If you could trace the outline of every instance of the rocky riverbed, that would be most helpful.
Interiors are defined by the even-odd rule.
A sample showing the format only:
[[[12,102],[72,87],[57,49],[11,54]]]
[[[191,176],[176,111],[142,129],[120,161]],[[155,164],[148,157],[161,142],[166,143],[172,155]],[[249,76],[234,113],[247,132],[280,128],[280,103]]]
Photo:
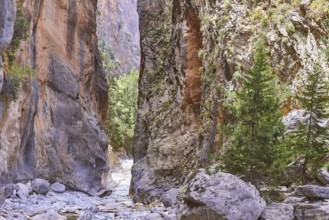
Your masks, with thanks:
[[[112,177],[116,184],[113,192],[108,196],[102,197],[90,196],[85,193],[68,189],[61,193],[61,187],[51,185],[49,191],[45,194],[36,193],[35,183],[29,181],[25,183],[19,183],[14,186],[14,193],[5,202],[1,208],[0,213],[0,219],[16,219],[23,220],[27,219],[38,220],[77,219],[82,220],[101,219],[99,220],[112,219],[155,219],[160,216],[170,219],[175,219],[175,213],[171,213],[160,203],[154,203],[148,206],[138,203],[135,204],[129,196],[129,184],[130,186],[132,160],[121,160],[122,165],[122,169],[114,172]]]

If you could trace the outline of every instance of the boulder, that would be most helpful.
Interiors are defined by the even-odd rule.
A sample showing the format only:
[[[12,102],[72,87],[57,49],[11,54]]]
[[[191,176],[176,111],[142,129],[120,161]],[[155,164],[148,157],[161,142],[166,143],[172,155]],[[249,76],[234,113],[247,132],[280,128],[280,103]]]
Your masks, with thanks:
[[[307,201],[307,198],[298,196],[299,197],[291,196],[287,198],[283,201],[283,203],[290,204],[294,204],[305,201],[306,199]]]
[[[177,199],[177,196],[179,192],[179,189],[178,188],[174,188],[167,191],[167,192],[163,194],[160,200],[164,205],[165,207],[169,207],[175,204]]]
[[[283,123],[286,127],[288,132],[291,131],[295,130],[300,123],[306,123],[307,120],[309,116],[308,112],[305,110],[292,110],[292,111],[287,114],[287,115],[283,117],[282,121]],[[319,125],[322,127],[328,128],[329,126],[329,119],[326,119],[321,121],[320,120]]]
[[[90,210],[91,209],[87,209],[82,211],[81,212],[79,215],[79,216],[78,220],[91,220],[95,218],[95,213]]]
[[[47,213],[37,215],[33,217],[32,216],[32,220],[66,220],[67,218],[67,217],[60,215],[55,211],[51,209],[52,210],[47,211]]]
[[[299,203],[294,205],[295,209],[295,219],[300,220],[322,220],[329,219],[329,206],[328,202],[310,202],[306,203]]]
[[[208,219],[228,219],[232,220],[245,219],[258,219],[266,206],[265,200],[261,198],[257,189],[253,186],[241,180],[236,176],[229,174],[220,172],[214,175],[210,176],[204,171],[202,171],[195,176],[191,181],[180,205],[178,216],[180,220],[197,219],[204,219],[204,216],[208,216]]]
[[[261,215],[260,220],[293,220],[294,218],[294,208],[293,206],[289,204],[277,203],[272,203],[266,207]]]
[[[329,173],[327,168],[326,167],[322,167],[324,168],[321,168],[318,176],[318,180],[322,183],[325,184],[329,184]]]
[[[50,188],[50,183],[46,180],[37,178],[32,181],[32,187],[33,191],[35,191],[37,193],[41,194],[45,194],[49,192]]]
[[[61,193],[65,192],[66,189],[65,185],[62,184],[58,182],[56,182],[51,185],[51,190],[52,190],[57,193]]]
[[[17,196],[21,198],[22,199],[23,199],[27,198],[32,191],[33,191],[32,188],[30,181],[28,184],[18,183],[14,185],[14,188],[16,191]]]
[[[159,213],[151,213],[147,215],[142,219],[145,220],[163,220],[163,219]]]
[[[0,181],[0,206],[2,205],[6,198],[7,198],[12,194],[13,190],[13,186],[12,184],[2,183]]]
[[[290,112],[285,116],[283,117],[282,121],[283,123],[286,127],[288,131],[291,130],[289,131],[296,129],[299,123],[305,123],[308,117],[307,116],[307,112],[304,110],[294,110]]]
[[[296,189],[295,194],[298,196],[303,196],[308,198],[317,199],[329,199],[329,187],[325,187],[314,185],[306,185],[302,186],[298,186]]]

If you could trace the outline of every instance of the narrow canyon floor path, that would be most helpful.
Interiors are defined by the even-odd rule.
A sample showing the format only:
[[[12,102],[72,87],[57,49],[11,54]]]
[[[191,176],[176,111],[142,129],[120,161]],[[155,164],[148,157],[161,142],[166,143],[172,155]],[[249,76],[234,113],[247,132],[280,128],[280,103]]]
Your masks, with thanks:
[[[120,160],[123,168],[112,173],[112,177],[116,184],[115,189],[111,195],[103,197],[93,197],[81,192],[68,190],[63,193],[56,193],[50,190],[46,195],[42,195],[33,193],[29,183],[24,185],[30,190],[26,193],[15,190],[12,196],[6,200],[0,211],[0,220],[5,219],[26,220],[30,219],[35,220],[44,219],[48,216],[53,216],[58,219],[63,219],[67,218],[68,220],[79,219],[87,220],[88,219],[102,220],[109,219],[145,219],[146,216],[154,212],[162,212],[166,210],[161,205],[149,206],[145,206],[141,204],[134,204],[129,195],[129,184],[130,186],[132,160]]]

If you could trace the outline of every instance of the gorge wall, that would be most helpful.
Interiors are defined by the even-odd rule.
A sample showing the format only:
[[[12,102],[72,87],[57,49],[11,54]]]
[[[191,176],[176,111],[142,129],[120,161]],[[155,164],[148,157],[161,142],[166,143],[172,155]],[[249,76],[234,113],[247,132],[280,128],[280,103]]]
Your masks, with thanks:
[[[116,68],[110,73],[114,75],[127,74],[133,68],[139,70],[140,62],[140,40],[138,23],[139,25],[139,20],[136,8],[137,8],[137,0],[99,0],[98,2],[97,21],[99,41],[105,44],[109,49],[111,61],[116,65]]]
[[[328,62],[325,58],[328,36],[328,11],[320,8],[328,8],[328,2],[318,1],[314,4],[307,1],[285,3],[273,0],[271,5],[266,1],[256,4],[251,1],[191,0],[161,0],[157,1],[147,0],[138,0],[138,9],[140,20],[141,44],[141,65],[139,89],[138,117],[135,133],[133,174],[131,188],[135,200],[147,203],[159,197],[172,188],[178,187],[187,182],[196,173],[198,168],[207,166],[222,149],[223,141],[218,127],[227,121],[225,110],[222,106],[221,86],[232,89],[240,85],[235,75],[244,74],[251,65],[253,48],[258,39],[264,37],[270,49],[270,60],[273,70],[279,77],[281,81],[288,83],[293,94],[297,91],[306,74],[312,70],[315,63],[319,63],[324,70],[328,72]],[[294,104],[287,101],[286,111],[290,110]]]
[[[14,24],[16,13],[15,1],[7,0],[1,0],[0,2],[1,6],[0,11],[0,93],[2,92],[4,85],[4,72],[1,53],[9,46],[14,32]],[[4,202],[5,198],[11,194],[12,188],[10,184],[11,182],[11,178],[5,170],[1,170],[0,175],[0,206]],[[4,104],[2,100],[0,103],[1,117],[1,122],[3,119]],[[2,151],[2,146],[0,145],[1,149]]]
[[[15,64],[25,68],[32,68],[35,73],[35,78],[27,75],[23,77],[16,100],[10,100],[2,91],[0,102],[1,109],[0,134],[0,160],[1,186],[10,186],[12,182],[40,177],[52,181],[61,182],[70,187],[95,195],[104,192],[110,179],[108,160],[106,155],[107,147],[107,136],[103,129],[107,110],[107,87],[97,46],[96,23],[97,0],[85,1],[63,1],[23,0],[17,2],[18,10],[22,11],[29,23],[28,37],[20,43],[20,47],[16,52]],[[8,39],[12,32],[12,27],[14,19],[13,4],[12,0],[1,0],[0,18],[0,46],[1,52],[8,43]],[[10,71],[4,74],[5,80],[10,78]]]

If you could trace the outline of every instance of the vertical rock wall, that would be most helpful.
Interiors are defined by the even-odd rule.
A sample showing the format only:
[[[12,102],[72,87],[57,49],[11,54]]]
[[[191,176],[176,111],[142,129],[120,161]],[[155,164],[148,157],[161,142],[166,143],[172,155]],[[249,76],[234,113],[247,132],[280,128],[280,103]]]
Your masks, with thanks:
[[[198,163],[198,129],[200,125],[200,108],[202,92],[201,87],[201,76],[199,70],[202,66],[202,61],[198,56],[198,51],[202,46],[202,35],[200,31],[200,21],[194,8],[182,1],[154,1],[140,0],[138,4],[140,19],[142,58],[140,80],[140,89],[138,119],[135,132],[134,157],[132,188],[136,200],[140,200],[144,202],[149,202],[158,197],[167,190],[173,187],[177,187],[188,179],[192,175]]]
[[[96,194],[103,188],[102,181],[109,171],[108,162],[105,153],[107,149],[107,137],[101,125],[106,116],[107,102],[107,88],[101,66],[101,62],[98,53],[96,31],[96,17],[97,1],[68,1],[36,1],[32,15],[33,25],[32,36],[33,44],[31,50],[33,51],[32,62],[33,66],[36,70],[39,89],[39,94],[38,110],[34,124],[35,128],[36,154],[36,175],[48,179],[59,181],[67,185],[92,194]]]
[[[131,187],[137,201],[150,202],[171,188],[180,186],[190,179],[199,167],[207,165],[213,161],[215,154],[219,154],[223,146],[223,141],[218,127],[227,121],[225,110],[222,106],[221,86],[232,89],[240,85],[233,75],[245,73],[252,63],[253,48],[258,39],[264,36],[270,49],[270,59],[273,70],[281,80],[288,83],[293,93],[297,92],[307,73],[311,72],[315,63],[319,62],[324,71],[328,71],[328,62],[325,58],[324,51],[328,34],[328,14],[320,12],[310,4],[295,4],[276,1],[269,6],[267,2],[252,4],[247,1],[195,0],[159,1],[138,0],[138,8],[140,19],[141,45],[141,61],[139,108],[135,135],[133,176]],[[289,109],[291,104],[287,103]]]
[[[0,162],[1,184],[38,177],[61,182],[71,187],[94,195],[102,193],[108,188],[110,179],[107,152],[107,136],[103,129],[107,110],[107,87],[97,46],[96,23],[97,0],[86,1],[64,0],[55,1],[31,0],[18,1],[19,8],[23,10],[30,24],[28,39],[23,41],[16,57],[16,63],[34,69],[36,75],[34,81],[25,76],[20,86],[17,100],[13,101],[2,99],[0,105],[1,120],[0,127]],[[7,14],[11,11],[7,8],[0,8],[2,17],[4,9]],[[8,196],[1,187],[0,196]]]
[[[114,75],[129,73],[132,68],[139,70],[140,62],[140,39],[138,26],[139,22],[137,11],[137,0],[98,0],[97,23],[98,28],[97,28],[99,40],[105,42],[111,49],[110,57],[114,63],[118,63],[118,68],[110,72]]]
[[[0,13],[0,95],[4,84],[4,73],[2,63],[2,53],[9,45],[11,41],[13,35],[14,29],[14,24],[16,13],[16,8],[14,0],[0,0],[0,6],[1,4]],[[12,189],[11,182],[11,177],[8,171],[3,168],[7,167],[5,162],[4,164],[0,164],[6,167],[1,166],[0,173],[0,206],[6,197],[10,195]],[[4,117],[4,113],[5,103],[0,99],[0,114],[1,112],[0,119],[1,119],[0,124],[0,129],[3,125]],[[1,143],[3,138],[0,136],[0,158],[1,162],[4,162],[6,154],[2,154],[5,146]]]

